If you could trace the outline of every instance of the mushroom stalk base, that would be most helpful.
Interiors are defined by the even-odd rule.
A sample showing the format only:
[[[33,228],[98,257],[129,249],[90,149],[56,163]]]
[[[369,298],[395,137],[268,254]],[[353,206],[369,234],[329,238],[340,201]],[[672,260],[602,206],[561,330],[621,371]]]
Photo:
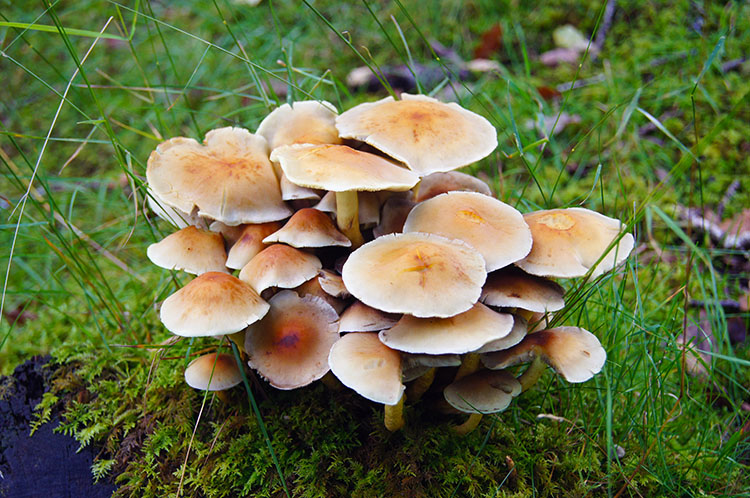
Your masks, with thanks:
[[[408,387],[407,396],[410,402],[417,401],[431,386],[434,380],[436,372],[436,368],[432,367],[421,376],[414,380],[414,382]]]
[[[218,390],[220,391],[215,391],[216,396],[224,403],[227,404],[231,404],[231,402],[229,396],[228,391],[224,390]]]
[[[343,388],[343,384],[329,371],[321,378],[321,382],[328,388],[334,391],[341,391]]]
[[[465,435],[473,431],[479,424],[482,418],[482,414],[478,413],[472,413],[469,417],[464,423],[453,427],[453,430],[457,433],[461,435]]]
[[[535,385],[546,369],[545,363],[537,356],[518,379],[522,387],[522,392],[526,391]]]
[[[475,372],[479,369],[480,357],[478,353],[468,353],[463,357],[462,362],[456,374],[454,381],[458,380],[466,376]]]
[[[393,432],[402,428],[404,424],[403,413],[403,408],[405,396],[402,396],[396,405],[385,405],[384,420],[385,427],[390,431]]]
[[[352,242],[352,249],[359,247],[365,242],[359,228],[358,209],[358,195],[356,191],[335,192],[336,201],[337,224],[342,233]]]

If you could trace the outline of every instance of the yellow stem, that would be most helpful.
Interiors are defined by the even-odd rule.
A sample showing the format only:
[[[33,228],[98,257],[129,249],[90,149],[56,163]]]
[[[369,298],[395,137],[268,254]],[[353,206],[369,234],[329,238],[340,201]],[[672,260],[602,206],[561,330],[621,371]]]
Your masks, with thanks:
[[[465,435],[473,431],[479,424],[482,418],[482,414],[478,413],[472,413],[469,417],[465,422],[452,428],[457,433],[461,435]]]
[[[462,358],[462,362],[456,374],[454,381],[458,380],[472,373],[476,372],[479,368],[480,361],[480,357],[478,353],[468,353]]]
[[[341,391],[343,387],[343,384],[329,371],[321,378],[321,382],[328,388],[334,391]]]
[[[397,404],[393,405],[385,405],[384,418],[384,422],[385,426],[389,431],[393,432],[402,428],[404,424],[403,413],[403,408],[405,396],[402,395]]]
[[[537,355],[529,366],[518,379],[522,387],[522,392],[526,391],[535,385],[546,369],[546,365]]]
[[[429,388],[432,384],[434,380],[436,372],[436,368],[432,367],[421,376],[414,380],[414,382],[409,386],[407,396],[410,402],[417,401]]]
[[[344,235],[348,237],[352,243],[352,250],[360,246],[365,242],[359,229],[358,209],[358,195],[356,191],[346,191],[344,192],[336,192],[336,205],[337,221],[338,227]]]

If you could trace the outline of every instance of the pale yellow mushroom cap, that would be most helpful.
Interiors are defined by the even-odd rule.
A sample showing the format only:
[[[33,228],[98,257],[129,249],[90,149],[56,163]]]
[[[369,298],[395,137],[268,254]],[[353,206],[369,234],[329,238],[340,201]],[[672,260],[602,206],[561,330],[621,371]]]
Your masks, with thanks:
[[[476,177],[457,171],[450,171],[439,173],[433,173],[422,178],[418,187],[418,193],[415,201],[420,202],[432,198],[443,193],[454,191],[468,191],[477,192],[489,196],[493,196],[490,187],[483,181]]]
[[[530,253],[515,264],[527,272],[534,275],[563,278],[584,276],[591,268],[620,233],[623,227],[620,221],[584,208],[569,208],[539,211],[525,214],[524,219],[531,229],[533,240],[533,245]],[[625,260],[634,247],[634,237],[627,232],[593,270],[592,277],[598,276],[610,270]]]
[[[301,101],[290,104],[283,104],[266,116],[260,124],[256,132],[267,140],[270,151],[280,146],[295,144],[337,144],[341,143],[335,124],[337,112],[333,105],[325,101]]]
[[[264,243],[278,242],[287,244],[297,248],[339,246],[347,247],[351,246],[351,241],[338,230],[328,215],[314,208],[304,208],[297,211],[286,223],[282,228],[263,239]]]
[[[224,246],[223,236],[217,233],[199,229],[193,226],[189,226],[169,235],[160,241],[150,245],[147,249],[147,256],[155,264],[163,268],[182,270],[194,274],[200,274],[211,271],[227,272],[226,266],[227,256]]]
[[[398,101],[389,96],[377,102],[360,104],[338,116],[335,123],[342,138],[353,138],[365,142],[388,155],[402,162],[421,176],[436,172],[450,171],[475,162],[489,155],[497,147],[497,134],[495,128],[483,117],[465,109],[454,103],[444,103],[424,95],[411,95],[403,93]]]
[[[263,239],[283,227],[279,222],[268,222],[270,223],[242,225],[242,229],[233,243],[228,253],[227,260],[227,267],[234,269],[241,269],[256,255],[266,248],[267,244],[263,242]]]
[[[279,162],[284,173],[291,182],[304,187],[322,189],[337,192],[349,191],[410,190],[420,178],[412,172],[380,156],[356,150],[344,145],[290,145],[275,149],[271,155],[271,160]]]
[[[170,139],[159,145],[149,158],[146,176],[150,187],[160,199],[169,205],[188,214],[197,206],[199,215],[209,217],[229,225],[275,221],[288,217],[292,213],[282,200],[278,181],[268,157],[268,147],[265,139],[240,128],[225,127],[208,132],[203,145],[192,139],[180,137]]]
[[[482,292],[481,301],[488,305],[498,307],[512,307],[535,312],[544,313],[550,311],[558,311],[564,307],[564,289],[555,282],[541,277],[530,275],[515,267],[507,267],[489,274]]]
[[[184,374],[185,381],[189,386],[199,390],[210,391],[219,391],[229,389],[242,382],[242,375],[234,357],[232,355],[219,353],[211,353],[199,357],[193,360],[187,367]]]
[[[503,337],[499,339],[493,340],[485,344],[473,352],[476,353],[481,353],[492,352],[507,349],[519,343],[528,334],[528,322],[523,318],[513,314],[513,325],[511,331]]]
[[[322,266],[320,261],[316,256],[283,244],[273,244],[259,253],[243,267],[239,274],[239,278],[250,285],[259,293],[270,287],[293,288],[298,286],[317,275]]]
[[[331,306],[321,299],[310,295],[299,297],[295,291],[280,291],[269,300],[270,309],[264,318],[248,327],[245,338],[245,348],[249,356],[248,364],[257,371],[275,388],[287,390],[305,386],[322,377],[329,371],[328,356],[332,346],[339,339],[338,326],[338,315]]]
[[[419,203],[409,213],[403,227],[404,232],[419,232],[434,233],[448,238],[463,240],[480,252],[486,261],[486,268],[488,272],[504,267],[526,256],[532,248],[532,235],[521,213],[511,206],[491,197],[475,192],[448,192]]]
[[[534,356],[539,356],[549,365],[569,382],[576,383],[584,382],[588,380],[601,370],[606,360],[606,352],[597,338],[592,334],[584,329],[577,327],[558,327],[528,334],[521,342],[511,348],[495,352],[483,354],[481,358],[482,362],[487,368],[496,369],[502,369],[531,360]]]
[[[521,385],[517,379],[507,372],[501,371],[480,370],[451,383],[444,391],[444,397],[449,404],[458,410],[467,413],[495,413],[505,410],[510,404],[513,398],[519,395],[522,390]]]
[[[376,333],[364,332],[357,332],[344,335],[335,343],[331,349],[328,362],[332,372],[343,384],[369,400],[388,405],[396,405],[406,389],[402,382],[401,357],[398,352],[389,348],[380,342]]]
[[[449,317],[468,310],[477,302],[486,276],[484,259],[477,251],[464,242],[447,239],[438,235],[414,232],[406,234],[393,234],[380,237],[362,246],[351,254],[343,267],[342,274],[345,285],[352,295],[369,306],[391,313],[405,313],[420,317]]]
[[[390,348],[409,353],[421,353],[438,355],[447,354],[462,354],[476,350],[488,342],[507,336],[513,327],[513,318],[510,314],[498,313],[477,302],[470,310],[448,318],[418,318],[405,314],[395,326],[379,333],[380,340]]]
[[[197,277],[181,289],[170,296],[163,302],[160,312],[160,318],[167,329],[174,334],[187,337],[222,335],[238,332],[264,316],[268,310],[269,306],[250,285],[229,274],[216,272],[208,272]]]

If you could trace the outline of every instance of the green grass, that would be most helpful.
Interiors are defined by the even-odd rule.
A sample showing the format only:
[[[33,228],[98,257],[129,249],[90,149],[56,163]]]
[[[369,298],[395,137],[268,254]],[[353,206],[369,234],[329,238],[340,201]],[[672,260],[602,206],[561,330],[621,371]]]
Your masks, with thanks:
[[[382,430],[379,409],[351,393],[331,393],[319,386],[257,400],[271,439],[263,437],[243,391],[234,393],[238,403],[233,409],[212,403],[200,416],[182,483],[186,495],[284,495],[268,445],[270,440],[292,495],[529,496],[651,496],[748,495],[747,411],[740,406],[749,400],[748,344],[729,345],[724,311],[711,302],[740,296],[749,274],[728,269],[728,259],[748,256],[716,249],[676,221],[676,204],[715,209],[733,179],[741,183],[725,213],[731,216],[750,204],[750,66],[724,71],[721,65],[746,56],[750,41],[750,8],[746,3],[620,2],[600,55],[577,66],[544,67],[535,56],[553,47],[552,30],[568,22],[590,36],[599,24],[603,4],[550,2],[543,7],[524,2],[273,2],[252,9],[223,0],[187,2],[61,2],[30,8],[0,0],[0,72],[6,93],[0,101],[0,251],[3,263],[3,311],[26,312],[18,323],[0,322],[0,373],[6,374],[27,357],[51,351],[64,365],[45,406],[60,402],[68,409],[65,430],[84,442],[105,445],[95,473],[117,477],[123,495],[154,496],[176,493],[203,397],[182,385],[183,357],[213,341],[182,342],[164,351],[168,358],[153,362],[154,354],[131,346],[161,342],[170,336],[160,324],[154,307],[188,278],[152,267],[144,249],[170,229],[143,212],[145,159],[161,140],[180,135],[200,139],[211,128],[235,124],[253,130],[273,106],[288,99],[323,98],[343,109],[374,97],[346,89],[345,76],[354,66],[415,62],[441,68],[427,41],[435,39],[469,61],[482,33],[498,22],[502,28],[501,71],[462,82],[446,79],[424,83],[423,91],[454,99],[491,120],[499,130],[500,145],[493,156],[468,169],[490,182],[499,197],[525,211],[552,206],[582,205],[619,218],[634,226],[639,246],[624,268],[593,283],[565,282],[571,306],[563,321],[596,332],[609,356],[604,372],[584,385],[570,386],[548,373],[541,385],[464,440],[446,429],[458,420],[431,412],[428,404],[410,410],[406,431],[391,435]],[[705,379],[686,376],[676,340],[685,325],[698,322],[698,310],[686,307],[687,298],[704,300],[718,345]],[[548,138],[526,123],[565,112],[581,119]],[[545,101],[541,88],[562,88],[562,97]],[[615,444],[626,450],[623,459],[613,458]],[[536,419],[538,413],[552,414],[566,420]],[[666,250],[665,262],[656,257],[654,248]]]

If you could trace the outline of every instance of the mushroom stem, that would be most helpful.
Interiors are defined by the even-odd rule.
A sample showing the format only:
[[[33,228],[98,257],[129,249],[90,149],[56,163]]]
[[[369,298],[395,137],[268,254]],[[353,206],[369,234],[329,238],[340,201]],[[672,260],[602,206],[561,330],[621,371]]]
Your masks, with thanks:
[[[329,389],[335,391],[341,391],[343,388],[343,384],[329,371],[321,378],[321,382]]]
[[[472,413],[467,420],[463,423],[459,425],[453,427],[453,430],[460,435],[465,435],[473,431],[479,424],[482,418],[482,413]]]
[[[402,428],[404,424],[403,413],[403,408],[405,397],[402,395],[396,405],[385,405],[384,420],[384,425],[389,431],[393,432]]]
[[[409,387],[407,394],[408,399],[412,402],[417,401],[429,388],[432,384],[434,380],[436,372],[436,368],[432,367],[421,376],[414,380],[414,381]]]
[[[234,343],[238,348],[241,353],[243,358],[246,358],[247,354],[244,346],[245,342],[245,329],[240,331],[232,334],[228,334],[226,337]]]
[[[468,353],[462,358],[462,362],[456,374],[454,381],[458,380],[478,370],[480,362],[480,357],[478,353]]]
[[[522,392],[526,391],[535,385],[547,367],[540,357],[537,355],[529,366],[518,379],[522,387]]]
[[[415,203],[419,197],[419,193],[420,187],[422,183],[422,179],[420,178],[419,182],[411,189],[413,194],[413,199]]]
[[[359,227],[358,208],[358,195],[357,191],[335,192],[336,200],[337,224],[342,233],[352,241],[352,250],[360,246],[365,243]]]
[[[231,404],[228,392],[227,390],[217,390],[219,391],[215,391],[216,396],[224,403],[227,404]]]
[[[516,308],[514,313],[522,318],[527,321],[530,321],[534,315],[534,312],[526,310],[520,308]]]

